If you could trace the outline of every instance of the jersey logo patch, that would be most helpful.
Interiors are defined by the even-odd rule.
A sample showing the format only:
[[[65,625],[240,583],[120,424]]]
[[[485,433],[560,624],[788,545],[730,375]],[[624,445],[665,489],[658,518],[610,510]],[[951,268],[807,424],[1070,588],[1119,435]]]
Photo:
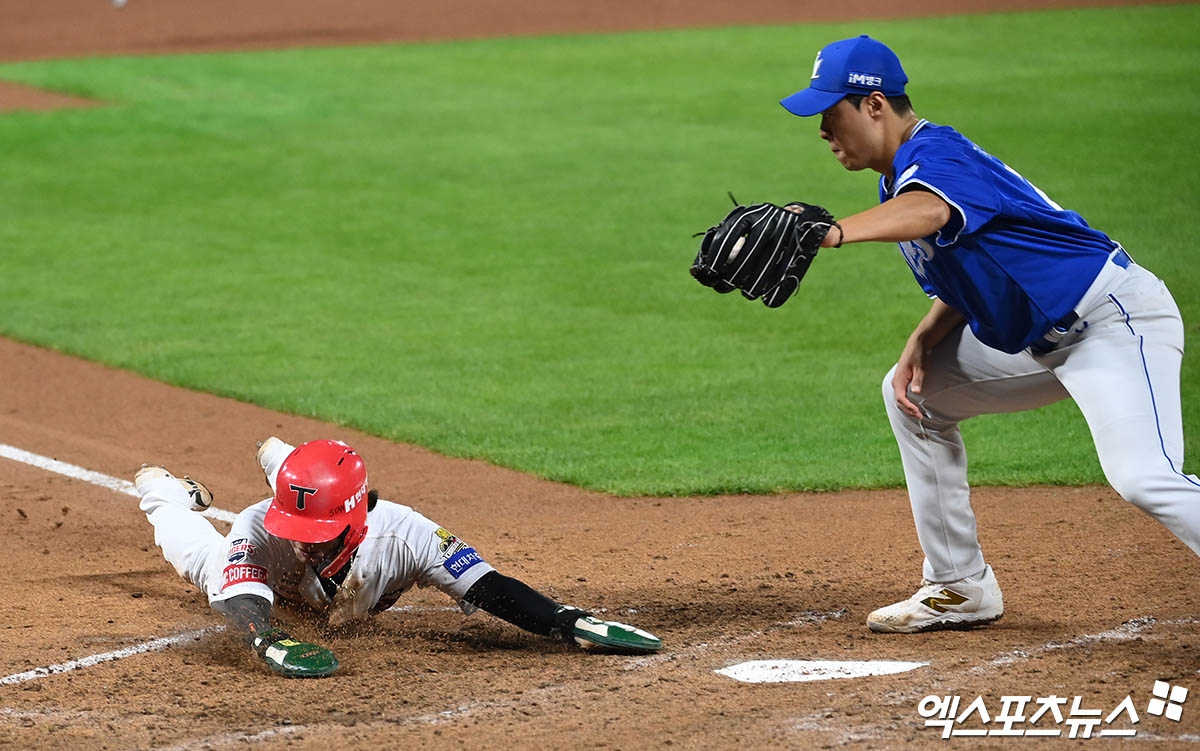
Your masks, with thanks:
[[[256,546],[249,542],[248,538],[240,538],[231,542],[228,552],[228,563],[238,563],[244,560],[256,550]]]
[[[448,559],[443,563],[443,567],[452,574],[455,579],[460,578],[462,574],[475,565],[483,562],[482,557],[472,548],[468,547],[460,551]]]
[[[223,571],[223,589],[246,582],[267,583],[268,579],[268,572],[266,568],[259,566],[247,564],[234,564],[225,567]]]
[[[438,528],[435,533],[437,537],[442,541],[439,544],[439,550],[444,554],[457,542],[457,538],[453,535],[443,528]]]
[[[932,246],[923,240],[917,240],[898,243],[906,261],[918,277],[923,280],[927,280],[925,269],[926,262],[933,260],[935,252]]]

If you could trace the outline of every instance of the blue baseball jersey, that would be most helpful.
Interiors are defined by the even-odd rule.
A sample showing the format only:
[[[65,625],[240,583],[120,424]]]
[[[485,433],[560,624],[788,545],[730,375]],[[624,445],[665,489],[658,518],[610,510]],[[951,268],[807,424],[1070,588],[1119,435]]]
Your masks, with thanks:
[[[1013,354],[1026,348],[1072,311],[1118,245],[1105,234],[1090,227],[1078,213],[1063,209],[1022,176],[951,128],[919,120],[909,140],[900,146],[893,161],[895,180],[883,176],[880,181],[880,202],[912,189],[925,189],[939,195],[951,206],[951,220],[937,232],[923,239],[898,244],[922,289],[964,314],[976,338],[990,347]]]

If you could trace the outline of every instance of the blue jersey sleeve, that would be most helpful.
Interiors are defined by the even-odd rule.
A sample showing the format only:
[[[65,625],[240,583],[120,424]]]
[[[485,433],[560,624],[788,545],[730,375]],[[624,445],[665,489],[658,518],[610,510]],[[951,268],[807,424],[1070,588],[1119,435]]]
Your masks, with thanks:
[[[897,154],[895,165],[897,175],[893,191],[894,196],[915,189],[927,190],[941,197],[951,208],[952,217],[935,236],[936,245],[943,247],[953,245],[961,235],[975,233],[1001,211],[1002,203],[992,181],[980,172],[978,160],[963,150],[974,146],[967,142],[957,143],[939,139],[923,139],[907,142]]]

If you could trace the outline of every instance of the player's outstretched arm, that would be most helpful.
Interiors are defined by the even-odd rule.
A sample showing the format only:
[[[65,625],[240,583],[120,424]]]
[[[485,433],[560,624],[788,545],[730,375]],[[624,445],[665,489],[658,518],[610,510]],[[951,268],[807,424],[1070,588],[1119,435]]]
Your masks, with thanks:
[[[645,653],[659,651],[662,646],[661,640],[649,633],[626,624],[598,619],[585,611],[558,603],[516,579],[491,571],[483,576],[468,591],[464,598],[468,602],[529,632],[574,642],[585,649],[600,649],[617,652]]]
[[[338,661],[332,651],[314,644],[296,641],[284,630],[270,627],[269,622],[271,603],[267,598],[244,593],[213,605],[225,615],[230,631],[240,636],[271,669],[286,677],[324,677],[329,675],[338,667]]]
[[[950,206],[936,194],[922,190],[910,190],[865,211],[839,219],[841,235],[836,229],[828,233],[822,243],[822,247],[859,242],[906,242],[926,237],[938,231],[950,221],[952,215]]]

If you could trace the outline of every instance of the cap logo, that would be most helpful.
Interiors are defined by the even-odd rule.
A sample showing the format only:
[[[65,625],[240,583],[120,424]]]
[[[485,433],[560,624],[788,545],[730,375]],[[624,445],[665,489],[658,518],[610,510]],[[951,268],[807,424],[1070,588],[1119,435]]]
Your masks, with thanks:
[[[819,70],[823,60],[820,55],[819,51],[815,60],[812,72],[811,79],[817,79],[819,76]]]
[[[293,484],[289,484],[290,489],[296,493],[296,507],[298,511],[304,510],[306,502],[306,496],[317,493],[317,489],[300,486]]]
[[[850,72],[847,81],[848,85],[854,85],[872,88],[882,88],[882,77],[880,76],[855,72]]]

